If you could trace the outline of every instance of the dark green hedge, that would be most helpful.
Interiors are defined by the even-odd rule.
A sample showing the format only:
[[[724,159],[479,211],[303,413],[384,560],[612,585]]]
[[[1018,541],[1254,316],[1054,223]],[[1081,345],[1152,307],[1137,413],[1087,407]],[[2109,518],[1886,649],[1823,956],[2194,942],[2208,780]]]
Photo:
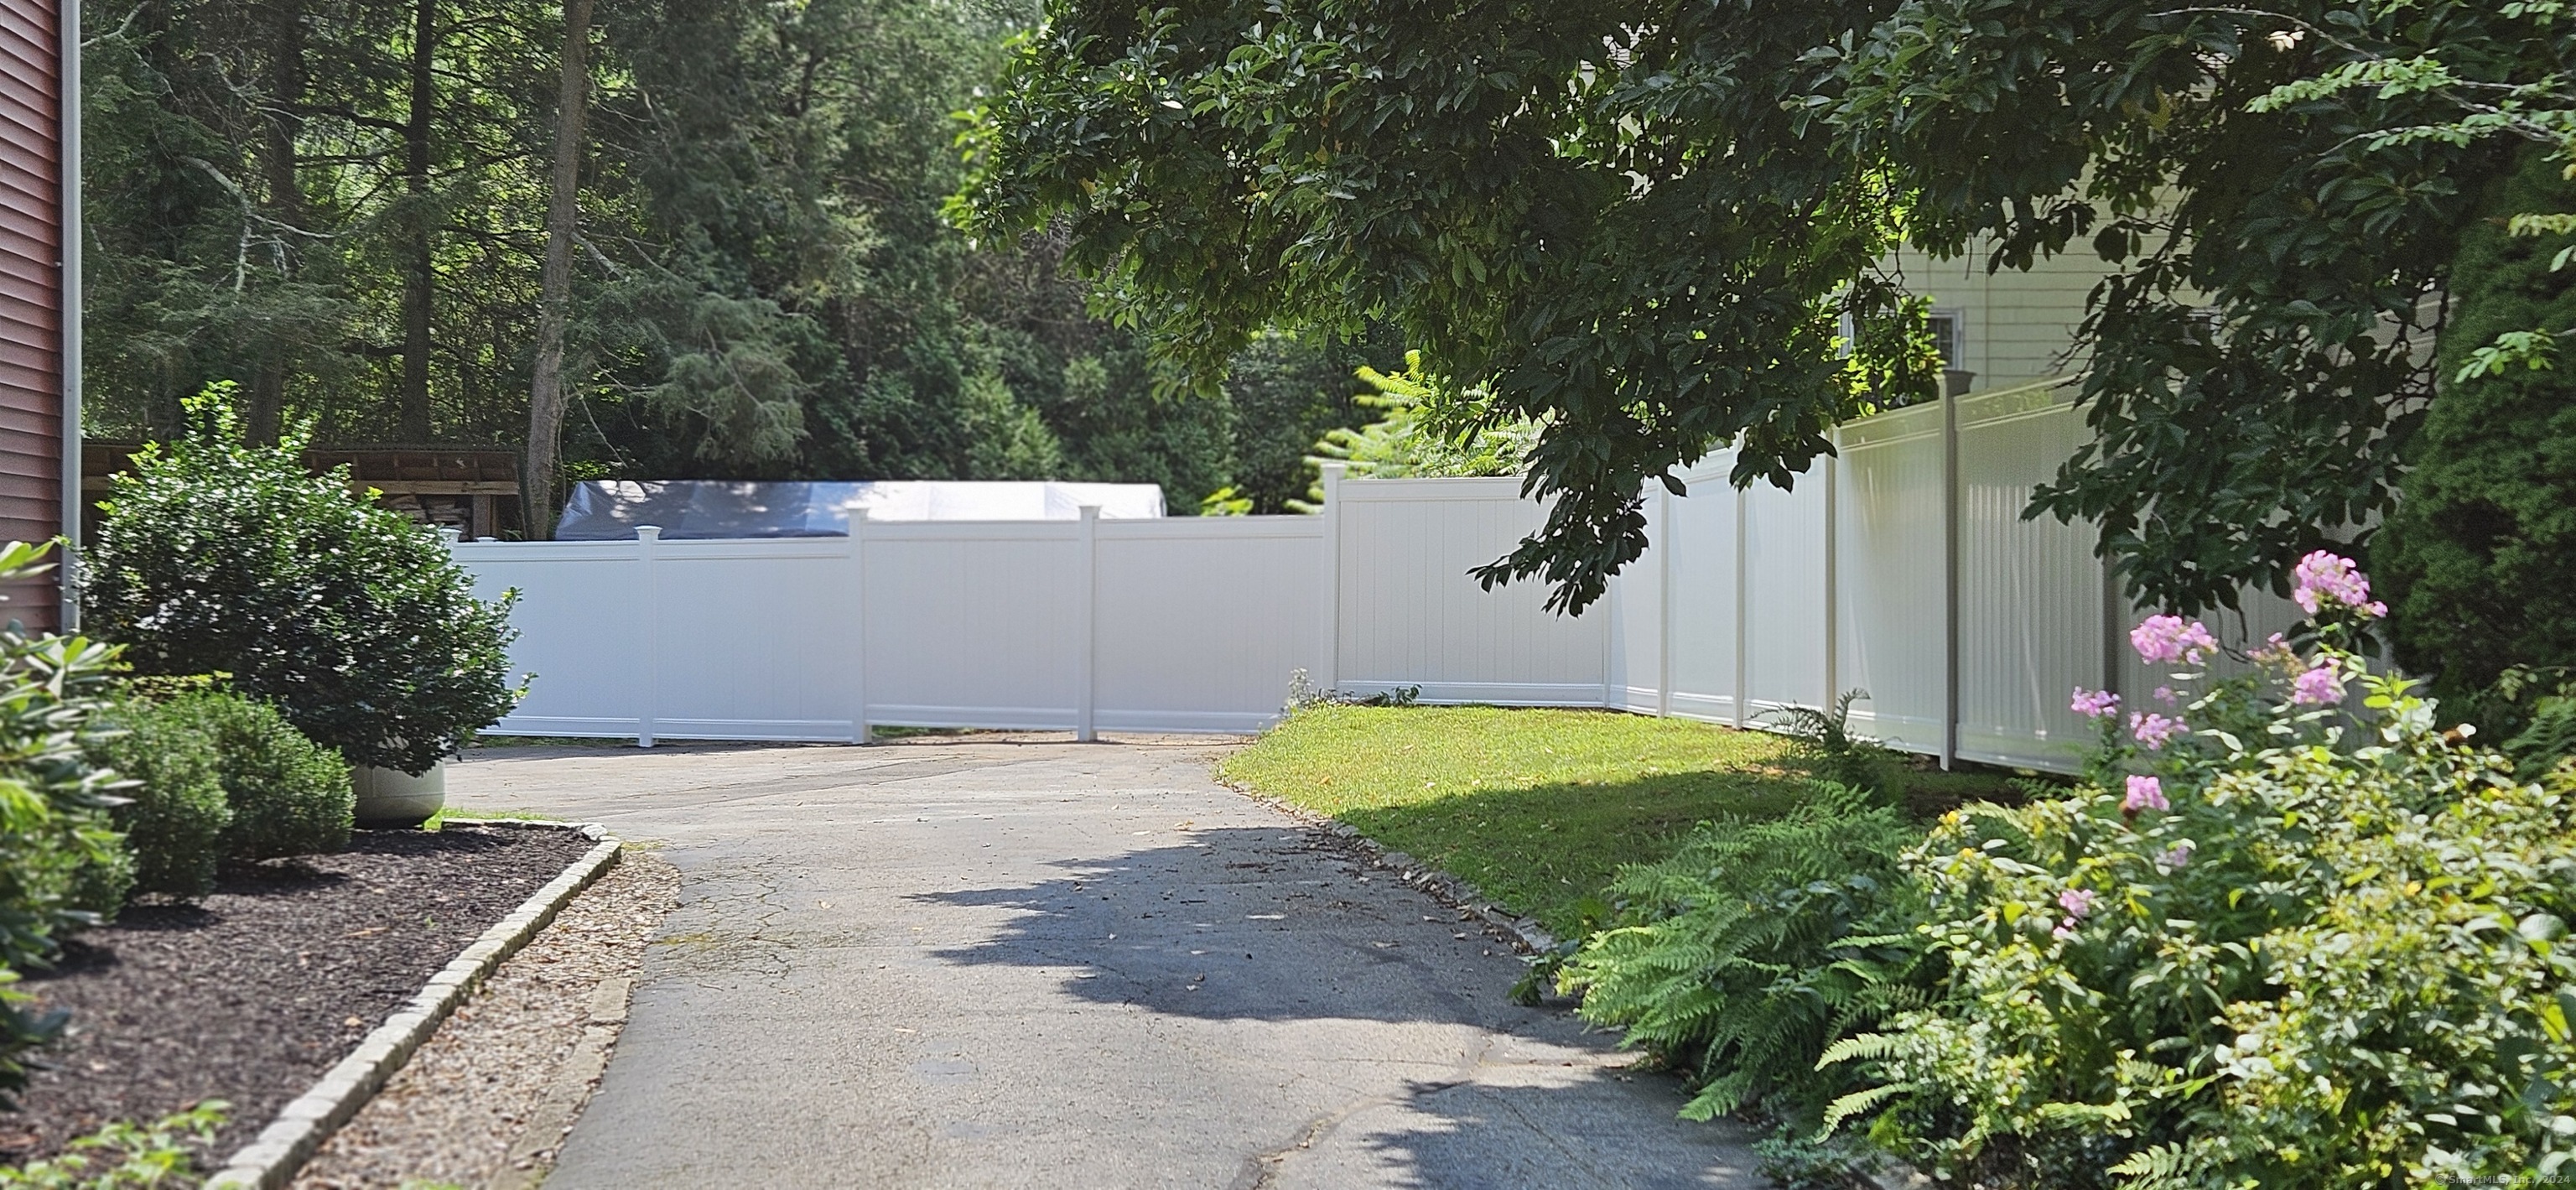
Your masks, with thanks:
[[[2392,594],[2392,639],[2401,665],[2432,678],[2432,690],[2456,715],[2477,705],[2509,666],[2576,666],[2576,351],[2563,352],[2555,367],[2537,370],[2517,364],[2501,374],[2458,377],[2473,352],[2505,332],[2576,327],[2576,268],[2552,271],[2551,258],[2570,244],[2567,236],[2515,237],[2503,223],[2513,213],[2576,209],[2576,187],[2560,176],[2563,164],[2535,151],[2488,205],[2489,218],[2466,233],[2452,279],[2452,311],[2439,348],[2439,394],[2429,408],[2400,506],[2374,551],[2377,572]],[[2512,731],[2516,723],[2489,723],[2489,727]]]

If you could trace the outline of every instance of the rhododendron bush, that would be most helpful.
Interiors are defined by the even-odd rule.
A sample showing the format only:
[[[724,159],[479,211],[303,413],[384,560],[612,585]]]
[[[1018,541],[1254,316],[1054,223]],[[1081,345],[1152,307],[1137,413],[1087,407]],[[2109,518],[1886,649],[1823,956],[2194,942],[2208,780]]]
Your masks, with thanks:
[[[2315,617],[2305,646],[2277,638],[2250,652],[2251,674],[2217,681],[2204,668],[2221,650],[2204,625],[2150,617],[2131,639],[2144,658],[2181,667],[2134,708],[2103,692],[2075,691],[2072,702],[2105,732],[2082,789],[2020,807],[1974,806],[1949,814],[1904,862],[1931,906],[1922,933],[1950,965],[1944,995],[1826,1053],[1826,1061],[1862,1063],[1875,1085],[1840,1101],[1830,1118],[1936,1171],[1972,1184],[2041,1187],[2339,1187],[2534,1183],[2576,1176],[2575,952],[2565,934],[2576,909],[2576,768],[2521,782],[2506,761],[2443,725],[2403,679],[2372,672],[2355,648],[2383,609],[2349,561],[2321,553],[2301,562],[2296,597]]]

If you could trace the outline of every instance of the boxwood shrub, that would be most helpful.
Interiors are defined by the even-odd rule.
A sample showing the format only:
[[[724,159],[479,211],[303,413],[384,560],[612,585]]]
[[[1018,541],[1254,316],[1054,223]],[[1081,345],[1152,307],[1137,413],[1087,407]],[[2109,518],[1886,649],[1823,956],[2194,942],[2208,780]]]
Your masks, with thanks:
[[[349,765],[335,752],[308,739],[270,705],[232,693],[216,691],[180,696],[165,708],[203,733],[214,745],[219,779],[232,816],[220,840],[225,854],[241,861],[334,852],[346,847],[352,826],[354,799]]]
[[[351,491],[345,470],[313,477],[302,463],[302,430],[269,447],[245,440],[231,406],[231,386],[219,384],[185,402],[194,429],[175,441],[138,450],[131,474],[116,477],[87,560],[82,597],[87,626],[102,637],[123,644],[134,672],[146,675],[228,674],[234,691],[274,704],[305,736],[337,750],[351,763],[422,773],[513,706],[518,693],[508,678],[508,600],[476,600],[470,579],[430,529]]]
[[[127,784],[115,791],[128,801],[112,810],[111,819],[123,833],[130,860],[130,889],[115,889],[107,880],[85,898],[105,902],[98,908],[113,913],[130,893],[147,893],[194,900],[214,888],[224,832],[234,819],[219,776],[216,744],[198,724],[161,703],[127,697],[102,714],[86,748],[91,762],[113,770]]]

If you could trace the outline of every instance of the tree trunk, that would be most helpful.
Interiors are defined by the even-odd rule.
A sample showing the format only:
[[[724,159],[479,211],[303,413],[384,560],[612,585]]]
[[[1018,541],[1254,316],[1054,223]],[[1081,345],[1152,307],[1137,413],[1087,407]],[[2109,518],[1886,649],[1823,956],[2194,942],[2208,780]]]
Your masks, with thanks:
[[[434,65],[436,0],[417,0],[410,60],[409,107],[406,128],[406,182],[412,206],[406,249],[406,280],[403,298],[404,338],[404,373],[399,395],[400,437],[406,442],[425,442],[431,437],[429,390],[434,220],[429,209],[431,116],[435,98]]]
[[[532,372],[529,431],[522,482],[523,519],[529,539],[550,540],[554,521],[553,490],[560,432],[566,405],[562,373],[566,326],[569,315],[572,253],[578,226],[577,182],[586,106],[587,56],[592,0],[566,0],[558,116],[554,139],[547,225],[546,252],[541,276],[540,313]]]
[[[297,142],[303,120],[295,114],[304,100],[306,79],[302,0],[276,0],[269,11],[273,21],[265,152],[269,215],[287,228],[305,228],[305,203],[300,188],[300,163]],[[267,344],[252,378],[247,403],[247,430],[253,441],[264,444],[275,443],[282,429],[285,385],[291,362],[289,345],[279,340]],[[303,244],[290,234],[281,236],[282,271],[291,278]]]

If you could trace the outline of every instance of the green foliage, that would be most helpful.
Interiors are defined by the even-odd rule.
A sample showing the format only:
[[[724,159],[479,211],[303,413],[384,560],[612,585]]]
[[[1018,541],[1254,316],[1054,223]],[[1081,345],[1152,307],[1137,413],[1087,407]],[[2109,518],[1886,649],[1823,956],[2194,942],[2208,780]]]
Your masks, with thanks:
[[[1879,272],[1896,242],[2005,269],[2090,251],[2109,275],[2090,296],[2077,345],[2094,439],[2036,497],[2036,512],[2095,519],[2134,592],[2163,606],[2233,605],[2240,583],[2275,583],[2297,557],[2386,513],[2431,384],[2436,301],[2480,195],[2522,141],[2568,127],[2576,26],[2554,2],[2146,6],[2124,1],[1899,0],[1891,3],[1450,5],[1202,0],[1144,10],[1113,0],[1055,0],[1043,31],[1024,44],[970,143],[982,162],[972,212],[988,231],[1069,227],[1071,261],[1202,376],[1259,328],[1391,321],[1444,372],[1492,391],[1495,411],[1545,426],[1530,460],[1533,495],[1556,498],[1545,525],[1483,578],[1544,578],[1561,606],[1582,607],[1644,543],[1637,491],[1740,437],[1736,482],[1792,483],[1825,448],[1824,430],[1883,394],[1891,404],[1929,393],[1902,281]]]
[[[1228,362],[1223,390],[1235,413],[1233,483],[1254,502],[1253,512],[1291,512],[1294,502],[1313,499],[1315,444],[1331,431],[1365,424],[1372,416],[1353,396],[1351,380],[1358,369],[1374,364],[1393,365],[1402,356],[1400,339],[1389,327],[1373,327],[1353,341],[1314,341],[1267,330]]]
[[[2452,282],[2453,320],[2444,340],[2442,392],[2429,411],[2402,500],[2376,550],[2377,569],[2390,585],[2397,661],[2430,679],[2432,693],[2494,730],[2516,730],[2509,709],[2495,705],[2494,688],[2510,666],[2576,667],[2576,374],[2553,368],[2519,368],[2465,375],[2472,348],[2518,327],[2576,324],[2576,270],[2553,269],[2550,258],[2576,238],[2509,235],[2501,213],[2576,201],[2576,188],[2548,154],[2535,150],[2487,202],[2490,216],[2467,233]]]
[[[118,801],[115,775],[92,765],[83,746],[94,719],[105,707],[105,686],[118,650],[83,637],[32,636],[13,626],[0,629],[0,966],[15,970],[44,965],[55,951],[57,933],[93,923],[100,912],[113,912],[126,875],[122,840],[110,824],[109,811]],[[0,581],[25,577],[46,568],[38,563],[48,547],[11,543],[0,547]],[[18,1073],[14,1065],[0,1060],[0,1089],[14,1089]],[[16,1003],[14,994],[0,994],[0,1003]]]
[[[2517,774],[2526,778],[2536,778],[2558,763],[2576,755],[2576,697],[2560,694],[2540,699],[2524,729],[2505,743],[2502,749],[2515,763]]]
[[[113,810],[112,820],[123,833],[131,864],[131,891],[194,900],[213,891],[226,828],[235,820],[220,775],[216,741],[197,722],[164,704],[130,698],[115,704],[95,721],[103,730],[89,737],[88,760],[134,783],[117,791],[129,801]],[[103,905],[111,913],[125,902],[124,889]]]
[[[62,935],[115,910],[130,876],[121,838],[110,824],[116,776],[91,764],[82,745],[104,703],[104,686],[116,660],[116,650],[83,637],[29,636],[13,622],[0,629],[0,1109],[10,1108],[26,1081],[25,1051],[58,1035],[66,1019],[61,1012],[38,1012],[14,985],[21,970],[47,965]],[[46,546],[11,543],[0,547],[0,583],[41,573]]]
[[[346,847],[353,821],[354,802],[349,765],[339,754],[305,737],[272,705],[227,692],[200,692],[175,698],[164,708],[174,717],[194,724],[214,742],[219,759],[218,774],[233,817],[221,840],[225,853],[233,859],[250,860],[336,852]]]
[[[1749,439],[1736,480],[1789,482],[1827,448],[1823,433],[1872,391],[1931,390],[1937,378],[1884,351],[1902,296],[1875,268],[1896,237],[1894,198],[1876,173],[1832,152],[1797,97],[1816,70],[1810,52],[1831,45],[1873,6],[1558,5],[1540,9],[1208,2],[1146,10],[1104,0],[1061,0],[1004,76],[970,144],[985,169],[967,205],[975,226],[996,238],[1051,224],[1070,228],[1070,264],[1103,280],[1104,299],[1204,381],[1264,328],[1335,334],[1382,320],[1428,351],[1436,369],[1490,390],[1494,418],[1545,423],[1529,462],[1533,494],[1558,499],[1545,526],[1487,580],[1517,573],[1557,583],[1556,606],[1579,608],[1599,596],[1607,574],[1644,547],[1638,488],[1743,433]],[[1847,313],[1863,328],[1851,356],[1838,327]]]
[[[60,1155],[14,1167],[0,1167],[0,1190],[154,1190],[195,1184],[196,1155],[210,1147],[231,1106],[222,1100],[211,1100],[143,1125],[123,1121],[111,1123],[94,1133],[71,1140]]]
[[[1755,1172],[1786,1190],[1850,1190],[1853,1168],[1872,1158],[1841,1137],[1818,1138],[1792,1125],[1782,1125],[1769,1137],[1756,1141],[1751,1147],[1757,1159]]]
[[[1866,1066],[1875,1085],[1840,1102],[1827,1119],[1875,1117],[1871,1138],[1949,1176],[2004,1187],[2319,1187],[2526,1184],[2560,1175],[2576,1149],[2576,964],[2565,938],[2576,904],[2576,770],[2519,782],[2503,757],[2454,743],[2406,681],[2367,674],[2358,657],[2329,642],[2305,658],[2278,644],[2257,652],[2258,674],[2213,685],[2181,711],[2191,728],[2158,748],[2124,743],[2099,757],[2092,786],[2016,809],[1977,805],[1952,814],[1903,862],[1929,898],[1921,934],[1951,965],[1941,998],[1828,1050],[1826,1060]],[[2345,681],[2367,691],[2357,711],[2340,699]],[[2351,638],[2349,623],[2326,625],[2327,642]]]
[[[102,637],[120,642],[137,673],[179,675],[225,671],[238,691],[275,704],[298,729],[358,764],[421,772],[509,710],[518,695],[507,681],[508,597],[489,605],[472,597],[471,580],[430,531],[347,491],[345,473],[314,479],[302,467],[298,434],[271,448],[246,443],[232,411],[229,386],[217,385],[189,403],[196,429],[178,441],[138,452],[132,474],[117,477],[87,563],[82,599],[86,620]]]
[[[1251,515],[1256,502],[1233,485],[1227,485],[1203,497],[1199,503],[1198,514],[1204,516],[1238,516]]]
[[[1896,755],[1873,740],[1853,734],[1848,727],[1851,704],[1869,697],[1867,690],[1853,689],[1840,696],[1829,710],[1800,707],[1783,708],[1766,715],[1780,731],[1803,742],[1811,768],[1818,778],[1863,792],[1884,804],[1899,804],[1904,792],[1903,770]]]
[[[1812,1130],[1829,1103],[1853,1088],[1855,1072],[1815,1062],[1827,1045],[1923,1000],[1922,943],[1910,930],[1921,908],[1895,861],[1922,834],[1893,810],[1848,787],[1818,782],[1807,800],[1776,820],[1723,819],[1700,826],[1670,859],[1623,868],[1609,887],[1617,918],[1582,944],[1558,975],[1561,990],[1581,994],[1583,1018],[1624,1029],[1626,1041],[1691,1074],[1697,1091],[1681,1114],[1695,1120],[1754,1108]]]
[[[1364,409],[1378,411],[1377,419],[1360,428],[1333,428],[1315,443],[1310,463],[1342,462],[1354,478],[1502,476],[1520,473],[1539,436],[1539,425],[1524,418],[1486,425],[1489,396],[1481,391],[1458,391],[1448,379],[1427,371],[1420,350],[1406,352],[1404,369],[1390,375],[1362,365],[1356,376],[1373,391],[1353,395],[1352,402]],[[1309,501],[1321,501],[1323,495],[1319,484],[1308,492]]]
[[[1304,488],[1300,455],[1340,417],[1303,377],[1329,356],[1336,390],[1359,360],[1298,348],[1280,369],[1251,357],[1225,395],[1188,394],[1148,358],[1136,333],[1090,311],[1087,286],[1060,275],[1061,237],[1041,234],[974,246],[940,212],[961,179],[953,119],[994,76],[1008,38],[1035,19],[1034,4],[977,0],[649,0],[595,15],[564,375],[563,478],[1061,478],[1160,482],[1178,509],[1234,482],[1272,511]],[[525,430],[563,28],[561,6],[484,7],[450,0],[351,5],[168,0],[143,10],[88,10],[84,105],[89,197],[87,416],[97,437],[164,438],[188,425],[181,398],[220,378],[240,382],[249,437],[262,442],[309,418],[320,441],[518,442]]]

